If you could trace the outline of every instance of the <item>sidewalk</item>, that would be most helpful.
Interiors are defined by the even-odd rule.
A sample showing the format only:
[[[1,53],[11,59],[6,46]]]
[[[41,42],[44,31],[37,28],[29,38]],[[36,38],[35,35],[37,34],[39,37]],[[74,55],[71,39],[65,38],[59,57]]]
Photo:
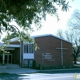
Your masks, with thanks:
[[[24,74],[27,73],[25,74],[29,73],[33,73],[38,72],[38,70],[26,68],[20,68],[18,69],[0,69],[0,73],[4,73],[17,74]]]
[[[46,72],[60,72],[67,71],[71,71],[75,70],[80,71],[80,68],[75,68],[63,69],[56,69],[44,70],[39,70],[26,68],[19,68],[17,69],[0,69],[0,73],[4,73],[17,74],[26,74],[39,72],[41,73]]]

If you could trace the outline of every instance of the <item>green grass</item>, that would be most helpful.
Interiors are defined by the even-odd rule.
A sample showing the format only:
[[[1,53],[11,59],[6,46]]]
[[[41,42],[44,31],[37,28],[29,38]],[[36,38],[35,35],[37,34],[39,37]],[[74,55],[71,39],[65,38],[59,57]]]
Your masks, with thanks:
[[[1,72],[3,73],[0,73],[0,75],[10,75],[10,73],[5,72]]]

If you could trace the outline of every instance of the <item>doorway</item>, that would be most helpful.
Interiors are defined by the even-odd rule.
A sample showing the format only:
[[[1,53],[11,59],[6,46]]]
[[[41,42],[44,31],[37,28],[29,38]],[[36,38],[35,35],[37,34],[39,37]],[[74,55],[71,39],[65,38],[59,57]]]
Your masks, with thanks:
[[[12,60],[13,60],[12,54],[1,54],[0,57],[0,63],[3,64],[12,64]]]
[[[5,62],[3,63],[7,64],[11,64],[12,62],[12,54],[5,54]]]

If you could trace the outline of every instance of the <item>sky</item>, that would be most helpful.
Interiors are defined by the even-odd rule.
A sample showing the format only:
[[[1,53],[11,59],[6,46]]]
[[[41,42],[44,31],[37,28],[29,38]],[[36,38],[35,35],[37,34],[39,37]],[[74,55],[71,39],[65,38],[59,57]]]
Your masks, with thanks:
[[[71,15],[75,9],[80,9],[80,0],[73,0],[75,1],[71,0],[67,0],[69,1],[69,6],[70,4],[71,8],[70,7],[68,12],[58,11],[59,15],[60,21],[57,22],[57,19],[53,16],[47,15],[46,21],[43,21],[42,23],[42,27],[38,30],[35,31],[31,34],[32,36],[37,35],[50,34],[54,34],[55,36],[57,32],[60,28],[62,31],[66,31],[64,30],[68,29],[67,22],[69,18],[70,20]]]
[[[80,0],[67,0],[69,1],[69,5],[73,8],[69,8],[69,11],[67,12],[59,11],[61,10],[58,11],[59,15],[60,21],[57,22],[57,18],[56,18],[53,16],[47,15],[46,21],[42,21],[42,26],[39,30],[35,30],[35,31],[31,33],[31,36],[41,35],[46,34],[52,34],[56,35],[57,31],[60,29],[64,31],[68,28],[67,23],[68,19],[72,16],[71,15],[75,9],[80,9]],[[1,38],[5,37],[6,34],[4,32],[4,34]],[[1,40],[0,39],[0,41],[1,41]]]

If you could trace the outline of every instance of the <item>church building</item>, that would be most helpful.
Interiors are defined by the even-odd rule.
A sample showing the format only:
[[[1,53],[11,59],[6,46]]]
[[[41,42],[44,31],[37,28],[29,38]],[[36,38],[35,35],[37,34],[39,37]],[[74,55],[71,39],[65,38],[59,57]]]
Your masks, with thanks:
[[[32,68],[33,66],[40,67],[38,66],[42,67],[40,66],[46,67],[61,66],[71,66],[73,65],[73,61],[72,48],[72,43],[57,37],[51,34],[45,34],[47,35],[32,36],[32,37],[37,45],[38,47],[38,48],[36,51],[34,48],[34,43],[24,43],[24,41],[19,42],[18,39],[19,38],[13,38],[10,43],[10,45],[7,45],[7,48],[5,50],[9,51],[9,53],[4,53],[0,54],[0,63],[9,64],[17,64],[21,67],[27,67]]]

